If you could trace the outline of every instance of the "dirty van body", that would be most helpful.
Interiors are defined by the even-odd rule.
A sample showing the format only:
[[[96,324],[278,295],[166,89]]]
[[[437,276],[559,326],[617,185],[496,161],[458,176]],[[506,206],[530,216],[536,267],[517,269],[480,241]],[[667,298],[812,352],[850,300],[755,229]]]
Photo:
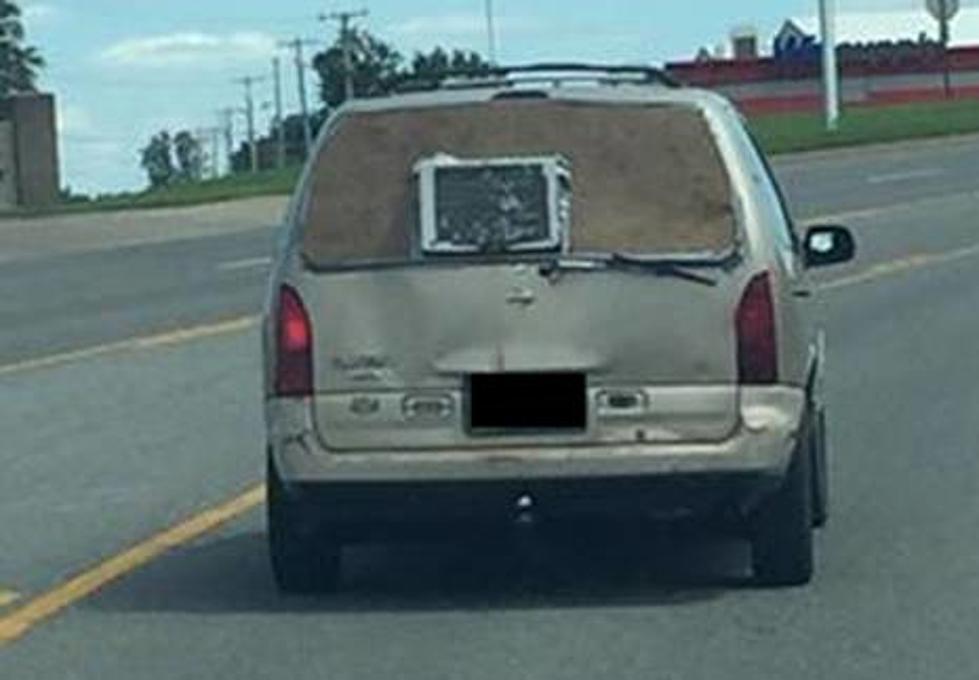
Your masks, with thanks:
[[[799,241],[767,166],[728,102],[707,92],[643,85],[543,88],[517,97],[509,86],[404,95],[349,104],[328,122],[291,203],[280,257],[272,276],[264,326],[270,546],[277,581],[287,591],[311,591],[335,583],[343,544],[413,535],[423,527],[460,528],[595,518],[736,517],[751,541],[755,575],[763,584],[804,584],[812,575],[812,529],[826,517],[825,408],[821,396],[822,341],[805,315],[806,269],[852,257],[853,241],[843,228],[823,227]]]

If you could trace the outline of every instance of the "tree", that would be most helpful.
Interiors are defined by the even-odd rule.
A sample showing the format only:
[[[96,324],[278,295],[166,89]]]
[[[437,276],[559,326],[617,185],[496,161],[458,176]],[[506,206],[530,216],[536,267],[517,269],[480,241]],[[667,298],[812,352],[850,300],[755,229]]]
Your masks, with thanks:
[[[153,137],[148,145],[141,152],[141,165],[147,173],[151,188],[161,188],[167,186],[173,182],[177,174],[173,161],[173,144],[170,134],[164,130]]]
[[[205,154],[199,140],[189,131],[184,130],[177,133],[173,139],[173,148],[177,161],[176,178],[182,181],[199,181],[203,178],[205,159]]]
[[[286,165],[300,165],[306,160],[303,118],[300,114],[292,114],[284,117],[283,123],[286,151]],[[269,170],[277,167],[278,155],[278,126],[273,122],[267,135],[263,135],[257,142],[260,170]],[[251,156],[250,145],[246,141],[241,143],[231,156],[231,172],[236,173],[251,172]],[[310,119],[312,134],[316,136],[327,118],[327,110],[323,108],[311,114]]]
[[[416,52],[412,60],[411,71],[405,75],[406,79],[424,82],[437,81],[451,73],[461,73],[474,76],[486,75],[493,66],[475,52],[455,49],[450,53],[439,47],[429,53]]]
[[[455,49],[451,51],[438,47],[427,53],[416,52],[406,67],[404,57],[391,45],[364,31],[351,33],[351,43],[355,90],[358,97],[376,97],[390,94],[402,86],[413,82],[422,86],[435,84],[448,73],[464,73],[476,76],[487,74],[493,66],[476,52]],[[343,103],[346,91],[344,58],[342,44],[339,40],[324,51],[314,56],[313,65],[321,80],[320,93],[325,106],[311,115],[311,126],[315,135],[328,118],[331,110]],[[298,164],[305,160],[303,121],[300,115],[285,116],[283,122],[287,164]],[[256,140],[260,170],[273,169],[277,164],[278,128],[274,122],[267,134]],[[231,156],[231,172],[236,173],[248,172],[251,168],[251,150],[248,142],[242,142]]]
[[[476,52],[438,47],[427,53],[416,52],[409,62],[392,46],[364,30],[352,32],[350,36],[355,90],[358,97],[367,98],[387,95],[408,84],[416,84],[423,87],[434,85],[449,73],[469,74],[475,76],[486,75],[493,66]],[[320,93],[325,106],[311,114],[311,125],[314,137],[326,121],[332,110],[343,103],[346,93],[346,73],[342,42],[338,39],[335,43],[314,57],[313,65],[321,80]],[[283,122],[287,164],[300,164],[306,159],[302,115],[294,114],[284,117]],[[267,133],[256,140],[260,171],[277,167],[278,153],[278,124],[274,122]],[[231,154],[230,164],[232,173],[250,172],[251,168],[251,149],[248,142],[243,142]]]
[[[22,14],[19,6],[11,0],[0,0],[0,98],[13,94],[36,91],[36,82],[39,71],[44,67],[45,62],[36,48],[24,44],[25,32],[21,18]]]
[[[386,94],[396,87],[400,77],[400,69],[403,58],[392,46],[375,37],[365,30],[352,31],[349,36],[354,86],[357,97],[372,97]],[[321,82],[321,98],[328,107],[334,108],[343,103],[345,96],[346,71],[342,39],[339,39],[325,51],[316,55],[313,62],[314,70],[319,74]]]
[[[388,95],[407,83],[430,84],[436,82],[449,73],[486,74],[492,66],[476,52],[457,50],[448,51],[439,47],[428,53],[416,53],[407,68],[403,67],[405,60],[394,46],[383,41],[364,30],[351,32],[350,38],[355,91],[357,96],[364,98]],[[342,40],[338,39],[331,47],[315,56],[313,65],[320,78],[322,100],[330,110],[338,106],[345,100],[346,72]]]

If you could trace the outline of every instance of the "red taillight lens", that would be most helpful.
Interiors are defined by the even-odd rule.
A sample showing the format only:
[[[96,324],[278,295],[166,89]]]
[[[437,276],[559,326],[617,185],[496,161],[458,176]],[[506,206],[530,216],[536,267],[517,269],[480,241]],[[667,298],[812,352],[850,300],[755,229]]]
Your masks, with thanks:
[[[753,278],[746,288],[739,305],[736,318],[738,349],[739,382],[743,384],[775,384],[778,379],[778,352],[775,313],[770,273],[766,272]]]
[[[311,396],[313,391],[312,350],[312,329],[308,315],[300,297],[294,289],[288,286],[282,286],[279,293],[276,338],[275,394],[281,397],[294,397]]]

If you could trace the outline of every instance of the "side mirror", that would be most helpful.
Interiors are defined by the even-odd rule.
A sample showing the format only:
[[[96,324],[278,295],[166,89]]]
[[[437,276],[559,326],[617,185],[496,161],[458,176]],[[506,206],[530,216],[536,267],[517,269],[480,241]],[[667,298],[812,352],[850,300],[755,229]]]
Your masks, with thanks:
[[[804,243],[804,254],[807,267],[821,267],[849,262],[855,257],[856,249],[855,239],[849,229],[841,226],[830,226],[815,226],[809,229],[806,235]]]

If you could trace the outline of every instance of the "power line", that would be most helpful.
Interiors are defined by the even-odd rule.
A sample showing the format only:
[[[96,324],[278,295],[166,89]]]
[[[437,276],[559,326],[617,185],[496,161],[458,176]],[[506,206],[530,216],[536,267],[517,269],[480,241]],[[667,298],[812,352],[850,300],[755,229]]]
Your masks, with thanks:
[[[370,15],[366,9],[357,11],[335,12],[327,14],[321,14],[319,18],[322,22],[334,21],[340,23],[340,38],[343,57],[345,76],[345,101],[353,100],[356,96],[354,76],[352,33],[350,29],[352,21],[359,18],[365,18]]]

